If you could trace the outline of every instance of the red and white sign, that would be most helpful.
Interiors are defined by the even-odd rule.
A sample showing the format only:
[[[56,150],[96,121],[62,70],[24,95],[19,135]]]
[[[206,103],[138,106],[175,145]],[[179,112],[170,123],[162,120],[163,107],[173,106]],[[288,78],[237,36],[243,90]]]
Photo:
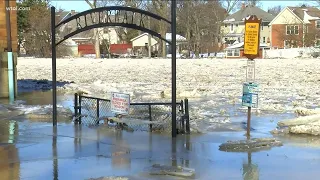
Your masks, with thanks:
[[[111,111],[115,113],[122,114],[129,114],[130,102],[130,96],[129,94],[125,94],[112,92],[111,95]]]

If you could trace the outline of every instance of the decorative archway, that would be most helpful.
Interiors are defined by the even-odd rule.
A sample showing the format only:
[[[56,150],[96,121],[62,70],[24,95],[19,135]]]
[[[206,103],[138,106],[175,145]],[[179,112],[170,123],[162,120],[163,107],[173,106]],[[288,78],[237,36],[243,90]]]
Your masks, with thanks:
[[[52,81],[53,117],[53,126],[57,126],[57,91],[56,68],[56,47],[64,41],[69,38],[81,32],[89,30],[95,28],[110,26],[116,26],[134,29],[142,31],[150,34],[166,42],[171,45],[172,58],[171,56],[172,64],[171,63],[172,72],[172,118],[172,137],[176,137],[177,133],[176,126],[176,61],[176,0],[171,0],[171,21],[150,12],[135,8],[129,7],[117,6],[103,7],[87,10],[72,16],[62,21],[56,25],[55,18],[55,7],[51,7],[51,33],[52,67]],[[158,21],[163,21],[171,25],[171,41],[167,40],[158,33],[145,27],[143,21],[146,17],[151,18]],[[66,35],[56,43],[56,30],[63,25],[68,25],[66,24],[72,21],[76,21],[77,26],[76,30]],[[119,14],[123,14],[123,18],[119,18]],[[110,17],[113,15],[113,18]]]

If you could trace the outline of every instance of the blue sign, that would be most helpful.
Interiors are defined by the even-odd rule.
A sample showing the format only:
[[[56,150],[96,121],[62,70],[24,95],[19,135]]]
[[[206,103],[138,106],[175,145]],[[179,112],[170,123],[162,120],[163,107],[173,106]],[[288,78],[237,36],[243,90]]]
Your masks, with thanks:
[[[242,106],[257,108],[258,106],[258,84],[252,83],[244,83],[243,90],[242,102]]]
[[[243,86],[243,93],[247,93],[251,94],[252,93],[257,94],[258,92],[258,84],[254,83],[244,83]]]

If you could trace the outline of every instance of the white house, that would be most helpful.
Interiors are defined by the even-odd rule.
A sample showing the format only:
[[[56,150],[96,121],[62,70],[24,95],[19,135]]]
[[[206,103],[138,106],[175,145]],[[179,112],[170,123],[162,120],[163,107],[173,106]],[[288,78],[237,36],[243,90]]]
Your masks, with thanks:
[[[130,40],[132,42],[132,46],[133,48],[136,47],[144,47],[147,43],[148,45],[149,40],[148,35],[149,37],[148,33],[144,33]],[[151,46],[155,46],[158,43],[157,40],[155,40],[151,35]]]
[[[184,37],[178,34],[176,34],[176,43],[177,47],[176,49],[177,57],[180,57],[180,53],[181,53],[183,49],[183,45],[187,42],[187,39]],[[171,48],[169,44],[167,43],[166,42],[167,48],[167,57],[171,57]],[[166,40],[171,41],[172,37],[172,34],[170,33],[166,33]]]
[[[111,44],[118,44],[120,40],[120,39],[116,30],[116,28],[120,28],[118,27],[106,27],[104,28],[99,28],[99,34],[100,40],[106,40]],[[102,41],[99,42],[102,43]]]
[[[135,54],[138,53],[138,54],[143,53],[144,50],[146,54],[147,49],[145,49],[149,46],[146,47],[147,44],[148,46],[149,40],[149,35],[148,33],[144,33],[130,40],[132,44],[132,47]],[[151,35],[151,51],[153,52],[157,50],[158,50],[158,43],[156,39],[154,39]]]

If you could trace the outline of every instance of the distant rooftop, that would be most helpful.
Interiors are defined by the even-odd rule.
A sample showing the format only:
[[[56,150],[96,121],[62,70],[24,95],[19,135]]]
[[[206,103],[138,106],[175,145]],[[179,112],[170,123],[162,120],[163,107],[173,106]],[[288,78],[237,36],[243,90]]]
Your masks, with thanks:
[[[242,6],[242,7],[240,10],[229,16],[223,21],[226,22],[234,22],[244,21],[245,18],[251,15],[256,15],[259,19],[262,18],[262,21],[265,22],[270,22],[276,17],[271,14],[257,7],[253,6]]]
[[[314,7],[308,7],[303,6],[299,7],[287,7],[302,20],[304,20],[306,15],[306,14],[313,17],[320,17],[320,10],[318,8]]]

